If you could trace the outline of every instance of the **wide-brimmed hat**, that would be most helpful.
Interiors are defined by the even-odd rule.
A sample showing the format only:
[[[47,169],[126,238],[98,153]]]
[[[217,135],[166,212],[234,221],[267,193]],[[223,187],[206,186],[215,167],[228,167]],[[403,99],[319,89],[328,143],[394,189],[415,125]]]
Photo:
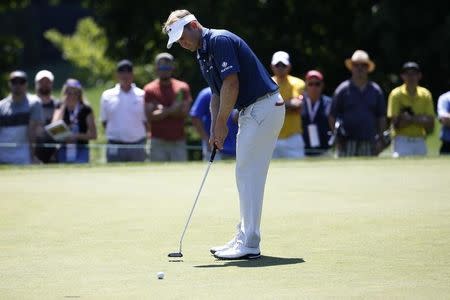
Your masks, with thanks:
[[[355,63],[364,63],[368,64],[368,72],[373,72],[376,66],[374,62],[370,59],[368,54],[366,51],[362,50],[357,50],[353,53],[352,57],[345,60],[345,65],[350,71],[352,68],[352,64]]]

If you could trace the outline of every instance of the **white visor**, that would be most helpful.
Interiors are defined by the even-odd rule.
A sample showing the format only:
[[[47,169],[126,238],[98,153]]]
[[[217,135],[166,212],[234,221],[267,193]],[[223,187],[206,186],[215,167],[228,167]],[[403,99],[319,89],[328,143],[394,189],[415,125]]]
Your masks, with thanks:
[[[177,42],[181,37],[183,33],[184,27],[184,26],[192,21],[196,20],[195,16],[191,14],[190,14],[178,20],[169,26],[168,25],[167,31],[166,31],[169,37],[168,43],[167,44],[167,48],[170,49],[173,43]]]

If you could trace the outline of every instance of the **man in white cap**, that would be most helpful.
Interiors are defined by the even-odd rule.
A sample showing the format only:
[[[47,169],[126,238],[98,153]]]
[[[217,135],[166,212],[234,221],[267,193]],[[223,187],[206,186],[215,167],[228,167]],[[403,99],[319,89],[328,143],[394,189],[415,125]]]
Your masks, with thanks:
[[[54,75],[49,70],[40,70],[35,76],[35,88],[36,96],[41,103],[44,117],[44,125],[48,125],[52,122],[54,111],[59,108],[61,104],[59,100],[53,97],[52,93],[53,89]],[[57,149],[55,145],[51,145],[56,143],[54,139],[44,131],[37,138],[37,142],[38,144],[35,150],[35,155],[41,162],[45,163],[56,162],[55,154]]]
[[[351,79],[345,81],[340,84],[335,91],[333,98],[330,114],[330,123],[333,127],[337,119],[341,125],[340,131],[345,132],[345,136],[339,137],[339,143],[336,147],[337,152],[337,156],[373,156],[378,154],[379,149],[383,148],[383,139],[381,138],[386,126],[386,105],[384,95],[379,85],[368,79],[368,74],[374,71],[375,67],[375,63],[370,59],[368,53],[362,50],[356,50],[350,59],[345,59],[345,65],[352,73]]]
[[[292,68],[289,54],[283,51],[278,51],[273,54],[271,64],[271,69],[274,75],[272,79],[278,84],[280,93],[285,102],[286,112],[284,123],[279,135],[273,155],[274,158],[300,158],[304,157],[304,141],[302,135],[302,121],[301,117],[302,95],[305,88],[305,83],[302,79],[290,75],[291,68]]]
[[[236,159],[236,179],[240,202],[240,221],[237,227],[237,232],[233,239],[225,245],[211,248],[210,252],[218,259],[252,259],[260,257],[260,225],[265,184],[269,166],[278,135],[284,120],[285,110],[283,101],[276,85],[263,65],[244,40],[229,31],[204,28],[188,10],[178,10],[171,13],[166,22],[163,31],[169,36],[168,49],[177,41],[183,48],[197,53],[197,58],[203,76],[212,90],[211,109],[211,126],[210,145],[222,150],[224,141],[228,134],[227,120],[233,108],[239,109],[239,130],[237,136]]]

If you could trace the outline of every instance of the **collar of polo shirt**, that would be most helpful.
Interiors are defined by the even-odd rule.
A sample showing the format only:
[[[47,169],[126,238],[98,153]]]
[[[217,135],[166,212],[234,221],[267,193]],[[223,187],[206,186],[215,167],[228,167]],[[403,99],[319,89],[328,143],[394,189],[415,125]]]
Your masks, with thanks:
[[[167,45],[168,50],[172,47],[173,43],[177,42],[181,37],[183,33],[184,27],[184,26],[192,21],[197,20],[194,15],[190,14],[178,20],[169,26],[168,27],[167,31],[166,31],[169,37],[169,38]]]

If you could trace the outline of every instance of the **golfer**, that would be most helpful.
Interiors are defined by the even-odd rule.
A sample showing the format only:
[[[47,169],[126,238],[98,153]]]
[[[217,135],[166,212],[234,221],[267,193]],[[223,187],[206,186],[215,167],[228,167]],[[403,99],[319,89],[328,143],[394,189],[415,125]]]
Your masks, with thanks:
[[[278,87],[260,61],[249,47],[244,40],[229,31],[204,28],[188,10],[178,10],[172,12],[164,25],[163,32],[169,35],[167,48],[171,47],[173,43],[177,42],[184,48],[193,52],[197,51],[197,57],[202,73],[213,93],[210,106],[212,116],[210,141],[211,146],[216,145],[219,150],[223,148],[224,141],[228,133],[227,120],[233,108],[239,109],[239,128],[237,136],[236,155],[236,178],[240,201],[240,221],[236,235],[231,241],[224,245],[209,249],[217,259],[251,259],[260,257],[260,225],[265,184],[270,160],[281,128],[284,120],[285,110],[284,103],[278,91]]]

